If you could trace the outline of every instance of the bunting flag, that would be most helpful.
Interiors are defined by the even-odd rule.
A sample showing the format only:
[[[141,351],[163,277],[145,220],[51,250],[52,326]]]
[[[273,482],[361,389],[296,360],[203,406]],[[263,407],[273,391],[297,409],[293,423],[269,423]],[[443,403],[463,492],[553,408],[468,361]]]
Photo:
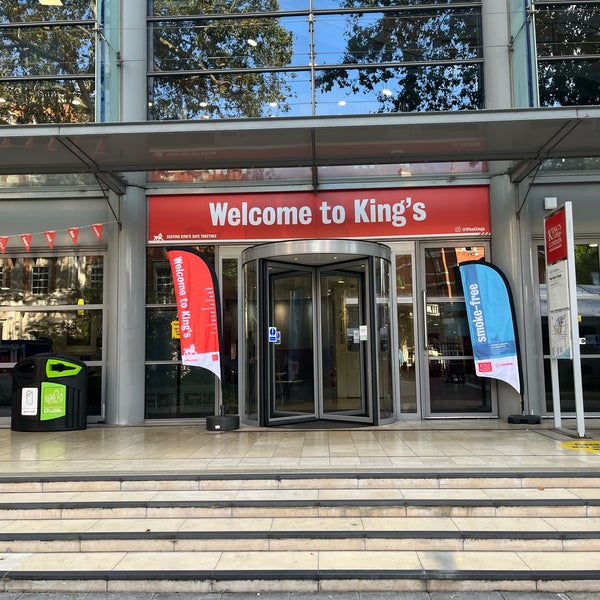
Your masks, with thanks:
[[[209,369],[221,380],[221,359],[220,354],[221,336],[219,295],[217,278],[214,269],[202,254],[193,249],[177,247],[167,250],[173,278],[178,312],[182,364]]]
[[[97,240],[100,241],[102,237],[103,224],[93,224],[91,227],[95,235]]]
[[[466,306],[477,376],[502,380],[509,384],[519,393],[521,392],[521,381],[516,330],[512,298],[506,278],[496,266],[484,261],[467,261],[459,265]]]
[[[32,235],[33,234],[22,234],[19,236],[22,241],[23,245],[24,245],[26,250],[29,251],[31,247]]]
[[[67,229],[69,235],[74,244],[77,245],[78,241],[79,229],[79,227],[72,227]]]
[[[53,249],[55,241],[55,237],[56,233],[55,231],[45,231],[44,234],[46,240],[51,250],[52,249]]]
[[[2,254],[4,254],[6,250],[8,242],[8,238],[7,236],[3,236],[1,237],[0,238],[0,250]]]

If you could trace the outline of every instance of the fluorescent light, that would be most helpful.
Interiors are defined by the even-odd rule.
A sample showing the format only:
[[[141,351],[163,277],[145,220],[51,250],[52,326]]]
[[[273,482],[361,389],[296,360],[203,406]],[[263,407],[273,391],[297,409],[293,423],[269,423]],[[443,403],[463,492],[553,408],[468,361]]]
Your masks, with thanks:
[[[39,4],[46,6],[63,6],[63,4],[62,0],[39,0]]]

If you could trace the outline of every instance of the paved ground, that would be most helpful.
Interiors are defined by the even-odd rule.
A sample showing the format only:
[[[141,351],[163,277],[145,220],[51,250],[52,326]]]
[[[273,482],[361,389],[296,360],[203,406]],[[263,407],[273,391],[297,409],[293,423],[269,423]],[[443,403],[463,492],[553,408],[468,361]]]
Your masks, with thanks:
[[[186,594],[163,594],[141,593],[125,594],[107,593],[103,594],[95,593],[74,594],[38,593],[0,593],[0,600],[157,600],[596,600],[600,599],[600,593],[573,593],[565,594],[543,593],[495,592],[455,592],[451,593],[397,592],[313,593],[282,593]]]
[[[227,472],[348,471],[466,472],[587,470],[600,468],[600,438],[600,419],[586,422],[586,440],[553,429],[553,422],[546,421],[539,425],[513,425],[497,420],[441,420],[437,421],[406,421],[383,427],[321,430],[241,428],[235,431],[221,432],[207,431],[203,424],[182,424],[130,427],[91,426],[84,430],[60,432],[18,432],[0,428],[0,476],[52,474],[110,474]],[[565,422],[563,427],[575,429],[574,423]]]

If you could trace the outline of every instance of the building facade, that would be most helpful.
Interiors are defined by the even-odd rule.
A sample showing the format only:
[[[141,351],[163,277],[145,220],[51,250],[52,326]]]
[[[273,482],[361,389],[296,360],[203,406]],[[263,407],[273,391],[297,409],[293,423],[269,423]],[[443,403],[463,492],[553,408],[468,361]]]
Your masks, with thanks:
[[[600,2],[496,0],[392,2],[388,0],[249,0],[242,2],[155,0],[18,0],[0,8],[0,322],[0,422],[10,422],[12,369],[20,360],[41,351],[69,354],[87,362],[89,375],[88,421],[120,425],[202,418],[221,412],[239,413],[244,423],[267,426],[319,419],[380,425],[402,419],[455,418],[504,418],[517,412],[553,417],[543,225],[552,200],[573,205],[583,403],[587,415],[600,415],[600,236],[598,134],[600,94]],[[513,294],[523,383],[521,394],[499,380],[477,377],[458,265],[479,258],[494,263],[504,272]],[[181,363],[175,295],[167,251],[172,246],[196,247],[214,266],[220,286],[223,377]],[[572,361],[559,361],[561,411],[564,416],[575,412]]]

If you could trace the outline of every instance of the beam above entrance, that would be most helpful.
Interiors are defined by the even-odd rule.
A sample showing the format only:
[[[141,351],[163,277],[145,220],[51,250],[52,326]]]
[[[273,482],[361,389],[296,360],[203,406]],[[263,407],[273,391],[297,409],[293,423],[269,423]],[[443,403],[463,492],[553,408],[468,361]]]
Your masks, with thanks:
[[[592,157],[600,156],[600,107],[581,107],[575,108],[528,109],[372,115],[334,117],[226,120],[219,121],[118,123],[0,126],[0,174],[92,173],[99,175],[142,171],[250,168],[469,161],[508,161],[515,164],[516,179],[522,164],[552,159]],[[112,181],[119,190],[119,178]]]

